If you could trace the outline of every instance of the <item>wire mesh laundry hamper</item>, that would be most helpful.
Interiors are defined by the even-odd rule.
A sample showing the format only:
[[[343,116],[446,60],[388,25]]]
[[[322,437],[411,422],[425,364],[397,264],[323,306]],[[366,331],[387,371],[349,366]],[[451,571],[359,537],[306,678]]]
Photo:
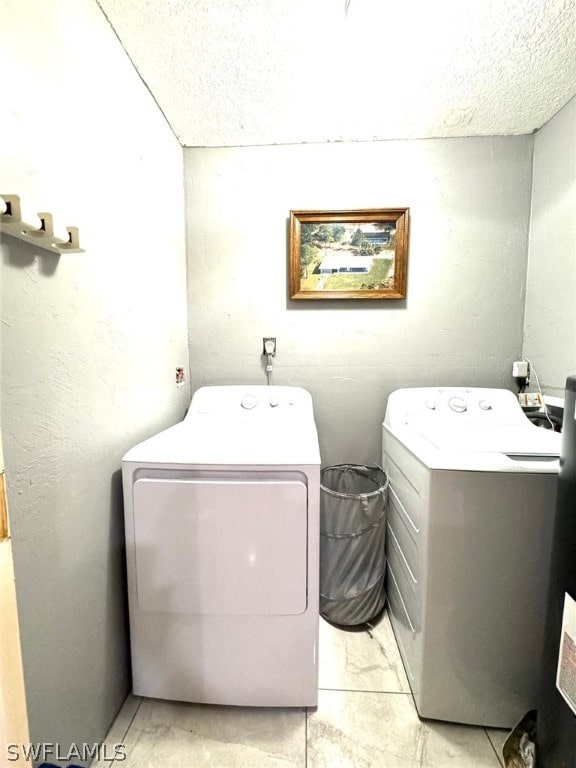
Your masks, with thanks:
[[[388,491],[388,481],[385,471],[379,466],[340,464],[321,469],[320,504],[320,614],[330,622],[344,626],[354,626],[373,620],[384,607],[386,598],[384,582],[386,564],[385,549],[386,507]]]

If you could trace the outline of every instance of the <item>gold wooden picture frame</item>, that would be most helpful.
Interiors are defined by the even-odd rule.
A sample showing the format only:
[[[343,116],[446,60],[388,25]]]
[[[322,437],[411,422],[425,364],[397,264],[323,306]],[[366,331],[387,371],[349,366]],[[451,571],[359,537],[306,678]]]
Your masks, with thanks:
[[[330,211],[292,210],[290,214],[289,271],[289,293],[292,300],[358,299],[363,300],[402,299],[406,298],[407,282],[409,208]]]

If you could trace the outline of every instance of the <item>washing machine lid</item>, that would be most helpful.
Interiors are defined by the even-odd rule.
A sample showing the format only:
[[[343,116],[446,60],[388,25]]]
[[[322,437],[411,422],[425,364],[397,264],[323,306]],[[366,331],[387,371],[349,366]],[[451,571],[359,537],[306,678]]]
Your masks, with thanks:
[[[559,457],[559,435],[551,431],[539,428],[529,423],[525,425],[486,425],[482,424],[446,425],[441,426],[409,420],[406,424],[440,450],[453,452],[460,451],[471,453],[500,453],[517,456],[544,456]]]
[[[124,456],[123,461],[156,464],[236,465],[320,465],[320,456],[317,431],[313,416],[312,401],[308,392],[297,387],[231,386],[202,388],[195,393],[188,413],[184,421],[154,436],[134,447]]]
[[[537,427],[526,418],[515,395],[508,390],[483,388],[406,388],[392,393],[389,398],[384,424],[384,449],[386,450],[387,435],[393,435],[430,468],[487,471],[533,472],[558,472],[561,436],[557,433]]]

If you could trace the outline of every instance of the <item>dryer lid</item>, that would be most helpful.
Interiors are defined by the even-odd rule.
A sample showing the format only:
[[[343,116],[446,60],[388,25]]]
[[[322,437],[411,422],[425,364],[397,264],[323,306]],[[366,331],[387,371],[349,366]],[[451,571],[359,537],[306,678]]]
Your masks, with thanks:
[[[320,465],[320,458],[317,431],[314,421],[309,419],[296,422],[283,419],[272,425],[261,419],[250,421],[234,421],[201,417],[182,422],[148,439],[134,447],[123,457],[123,461],[147,464],[202,465],[254,465],[261,466],[282,465],[287,466]]]

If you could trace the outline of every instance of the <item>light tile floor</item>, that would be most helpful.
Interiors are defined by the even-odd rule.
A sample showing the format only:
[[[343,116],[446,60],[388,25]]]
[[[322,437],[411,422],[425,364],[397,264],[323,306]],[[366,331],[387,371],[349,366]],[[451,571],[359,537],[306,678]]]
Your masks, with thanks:
[[[123,743],[126,748],[126,760],[100,761],[98,768],[499,768],[504,731],[419,720],[387,614],[371,633],[338,630],[321,619],[320,638],[319,704],[317,709],[257,709],[187,704],[129,697],[109,733],[107,754],[113,755],[112,744]]]

